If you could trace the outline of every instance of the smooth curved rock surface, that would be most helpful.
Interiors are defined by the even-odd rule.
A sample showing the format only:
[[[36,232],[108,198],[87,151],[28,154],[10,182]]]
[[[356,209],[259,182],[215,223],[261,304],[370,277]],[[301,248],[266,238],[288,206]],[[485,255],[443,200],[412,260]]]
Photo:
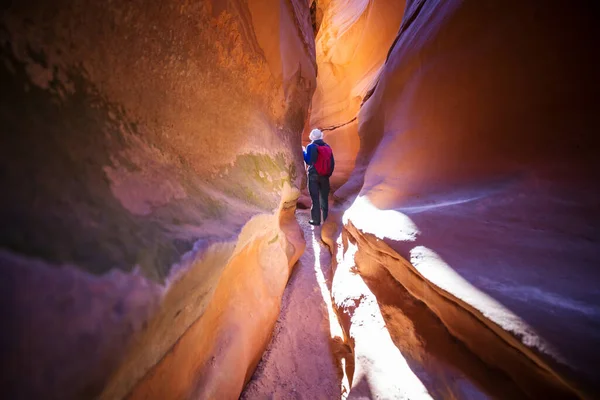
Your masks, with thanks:
[[[279,313],[282,295],[293,266],[303,253],[306,243],[294,214],[294,201],[291,208],[283,209],[277,215],[258,215],[246,224],[224,269],[210,303],[201,317],[193,323],[167,354],[128,392],[120,393],[109,386],[101,398],[116,398],[149,399],[165,398],[178,399],[198,398],[205,399],[220,398],[233,399],[239,397],[243,387],[250,378],[268,344]],[[122,374],[132,374],[127,368],[121,368]]]
[[[326,0],[317,2],[318,8],[322,14],[316,39],[316,56],[318,68],[317,85],[312,104],[310,119],[310,128],[305,134],[306,138],[313,127],[324,129],[335,128],[324,132],[324,138],[334,149],[336,160],[336,170],[332,180],[333,186],[339,186],[347,179],[354,166],[354,162],[360,145],[356,122],[347,123],[354,120],[366,95],[375,84],[389,48],[397,34],[401,23],[405,4],[405,0]]]
[[[335,272],[332,287],[332,297],[344,330],[347,344],[352,350],[350,360],[346,360],[346,374],[352,384],[347,398],[448,398],[469,399],[492,398],[539,398],[556,397],[557,391],[542,378],[540,386],[539,370],[528,360],[524,360],[504,342],[494,338],[495,333],[472,323],[468,312],[446,301],[421,301],[425,296],[418,297],[412,294],[427,287],[426,281],[415,279],[406,279],[395,272],[410,273],[410,267],[389,249],[380,248],[382,242],[362,234],[350,225],[342,226],[342,210],[335,206],[330,220],[323,226],[322,237],[333,254]],[[464,327],[476,328],[468,333],[485,341],[488,358],[483,359],[457,340],[464,338],[450,331],[438,316],[440,305],[452,319],[459,319]],[[518,370],[520,382],[525,384],[523,389],[498,366],[509,362],[512,370]]]
[[[407,263],[384,263],[392,275],[436,312],[452,332],[485,359],[486,345],[461,334],[460,320],[440,308],[442,300],[423,292],[423,285],[410,280],[417,277],[468,311],[553,378],[568,394],[591,398],[598,395],[600,349],[600,274],[598,270],[600,239],[598,133],[599,60],[593,49],[598,47],[597,9],[590,3],[551,2],[543,4],[530,1],[516,3],[408,1],[402,27],[380,76],[376,90],[361,108],[358,118],[360,145],[356,166],[347,183],[334,194],[341,199],[356,199],[343,219],[376,244],[378,240],[393,254],[410,261],[416,274],[410,279]]]
[[[306,399],[341,399],[344,395],[342,378],[340,373],[337,355],[340,349],[335,347],[334,332],[341,331],[332,306],[329,288],[331,284],[330,253],[319,239],[317,228],[309,224],[310,211],[297,211],[296,216],[306,242],[306,249],[297,263],[286,287],[279,316],[273,331],[273,336],[264,354],[251,379],[240,396],[240,400],[301,398]]]
[[[117,386],[129,387],[157,362],[206,309],[243,226],[255,215],[271,212],[279,206],[285,185],[301,186],[303,163],[297,151],[315,84],[314,36],[306,1],[153,1],[105,2],[61,0],[54,2],[33,1],[4,4],[0,21],[0,184],[7,191],[0,199],[0,254],[3,320],[2,356],[11,367],[2,382],[3,393],[19,398],[95,398],[125,356],[129,375],[116,374]]]

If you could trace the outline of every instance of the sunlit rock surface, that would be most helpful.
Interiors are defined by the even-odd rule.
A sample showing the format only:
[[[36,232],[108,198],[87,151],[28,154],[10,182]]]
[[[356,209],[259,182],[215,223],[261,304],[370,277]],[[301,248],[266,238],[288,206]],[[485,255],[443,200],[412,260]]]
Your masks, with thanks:
[[[356,199],[344,217],[348,232],[371,246],[363,247],[418,299],[423,300],[455,335],[488,364],[496,364],[531,395],[546,393],[595,397],[598,393],[600,351],[600,273],[598,267],[600,248],[600,162],[597,156],[599,74],[597,12],[591,3],[539,2],[500,3],[445,1],[409,1],[401,29],[372,96],[363,105],[358,116],[360,148],[353,174],[335,194],[340,199]],[[531,382],[519,370],[533,373]],[[487,329],[493,336],[479,334]]]
[[[353,350],[341,363],[350,382],[348,398],[409,398],[413,399],[438,398],[476,399],[485,398],[527,398],[527,393],[494,363],[485,362],[455,337],[437,317],[438,308],[433,308],[414,295],[415,287],[427,287],[422,281],[401,279],[389,272],[389,268],[396,266],[394,270],[410,273],[408,262],[392,256],[393,250],[382,248],[379,240],[361,234],[349,224],[342,228],[340,208],[335,207],[329,220],[322,229],[322,237],[333,253],[333,265],[332,300],[345,333],[345,343]],[[505,344],[490,350],[490,338],[495,332],[478,330],[475,337],[487,340],[488,353],[503,361],[512,349]],[[529,365],[517,366],[526,379],[536,375],[528,372]],[[464,312],[454,305],[453,318],[462,317]],[[546,397],[555,397],[556,392],[545,391]],[[533,398],[543,393],[535,392]],[[442,305],[453,305],[437,302]]]
[[[125,366],[113,377],[104,397],[122,397],[154,365],[209,305],[222,270],[226,270],[241,228],[255,215],[278,210],[284,184],[299,186],[304,167],[297,149],[315,84],[314,36],[306,1],[152,1],[104,2],[62,0],[55,2],[14,2],[2,11],[0,33],[1,54],[0,183],[5,190],[0,198],[0,258],[3,319],[2,355],[9,368],[3,380],[3,393],[15,398],[87,398],[97,396],[115,369],[126,358]],[[282,246],[284,266],[257,263],[263,267],[287,270],[296,250]],[[248,348],[249,360],[261,353],[256,341]],[[264,245],[258,237],[254,246]]]
[[[283,202],[280,212],[275,215],[259,215],[250,220],[244,227],[225,267],[211,301],[201,318],[188,329],[169,351],[129,393],[123,392],[118,380],[107,387],[101,398],[105,399],[126,397],[134,399],[175,398],[179,399],[196,398],[204,399],[221,398],[238,398],[244,385],[251,377],[270,339],[275,322],[279,314],[282,295],[292,269],[304,250],[305,241],[294,215],[294,197],[288,202]],[[131,366],[123,364],[118,373],[126,377],[131,376]],[[147,352],[148,348],[144,345],[140,352]]]
[[[324,132],[324,137],[334,150],[336,161],[336,170],[332,179],[334,185],[339,185],[347,179],[354,165],[359,146],[356,117],[362,101],[375,84],[387,53],[398,32],[402,18],[405,4],[405,0],[324,0],[317,3],[319,21],[316,39],[316,49],[318,68],[317,87],[313,100],[310,118],[310,128],[335,128]]]

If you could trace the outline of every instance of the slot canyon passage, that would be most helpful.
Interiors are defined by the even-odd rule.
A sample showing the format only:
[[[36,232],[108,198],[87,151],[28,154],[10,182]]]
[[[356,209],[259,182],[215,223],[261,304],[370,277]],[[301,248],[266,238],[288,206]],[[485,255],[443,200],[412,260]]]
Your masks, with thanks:
[[[388,0],[55,0],[8,1],[0,3],[0,185],[0,262],[2,398],[11,399],[482,399],[600,399],[600,130],[600,14],[594,1]],[[328,219],[320,226],[308,225],[310,203],[301,149],[314,127],[321,128],[336,157]]]

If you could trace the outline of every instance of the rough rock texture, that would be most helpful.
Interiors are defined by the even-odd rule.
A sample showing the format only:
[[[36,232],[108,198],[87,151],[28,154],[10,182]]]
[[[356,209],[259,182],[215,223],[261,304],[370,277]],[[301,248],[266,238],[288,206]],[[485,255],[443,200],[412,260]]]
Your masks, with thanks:
[[[597,8],[590,2],[470,2],[408,1],[401,29],[380,76],[377,88],[361,109],[358,117],[360,145],[356,166],[348,182],[335,193],[338,198],[355,200],[344,216],[346,228],[376,259],[414,296],[429,306],[454,336],[488,364],[502,369],[529,395],[552,393],[556,396],[598,396],[600,376],[596,367],[600,361],[600,274],[598,270],[600,239],[600,213],[597,206],[600,198],[600,161],[597,157],[600,66],[595,50],[598,46]],[[518,372],[527,370],[532,374],[531,382]]]
[[[389,48],[397,34],[401,23],[405,4],[405,0],[321,0],[316,3],[321,16],[318,33],[316,37],[316,55],[318,67],[317,86],[312,104],[310,120],[310,128],[306,134],[314,127],[336,129],[324,131],[324,138],[334,149],[336,160],[336,171],[331,181],[336,187],[345,181],[352,170],[360,144],[358,135],[356,117],[365,96],[375,84]]]
[[[16,398],[92,398],[100,392],[110,372],[125,359],[129,375],[116,374],[119,387],[129,387],[154,365],[209,305],[211,296],[234,249],[240,230],[252,216],[278,208],[284,184],[299,186],[303,166],[297,150],[315,84],[314,37],[306,1],[148,1],[106,2],[63,0],[51,2],[33,0],[3,4],[0,24],[0,185],[5,189],[0,199],[0,279],[3,315],[2,358],[10,367],[2,378],[3,393]]]

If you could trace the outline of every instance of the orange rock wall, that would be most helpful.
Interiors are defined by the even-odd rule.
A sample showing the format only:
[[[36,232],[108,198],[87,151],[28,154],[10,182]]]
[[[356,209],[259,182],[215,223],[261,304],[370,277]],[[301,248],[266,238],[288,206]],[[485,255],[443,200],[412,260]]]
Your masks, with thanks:
[[[314,126],[323,129],[330,128],[345,124],[354,119],[366,94],[375,84],[389,48],[398,32],[404,11],[405,0],[369,0],[347,1],[328,0],[318,2],[318,7],[322,14],[322,18],[316,38],[316,50],[318,67],[317,86],[313,100],[310,118],[310,128],[305,134],[305,138]],[[324,138],[334,149],[336,160],[336,172],[332,179],[335,185],[339,185],[347,179],[354,166],[354,161],[360,145],[357,130],[358,125],[355,121],[341,127],[324,132]]]
[[[378,88],[361,109],[358,119],[361,145],[355,175],[360,175],[361,168],[368,165],[364,187],[385,187],[377,205],[386,206],[404,205],[425,195],[476,185],[478,181],[518,173],[533,165],[569,163],[586,171],[594,159],[593,114],[596,110],[597,76],[597,59],[591,56],[586,46],[593,43],[593,31],[584,6],[569,9],[563,17],[560,6],[554,6],[544,10],[528,2],[507,10],[499,6],[443,4],[427,1],[413,1],[408,4],[402,29],[380,77]],[[553,28],[561,21],[566,27],[559,32]],[[469,46],[462,44],[467,37],[476,38]]]
[[[251,377],[270,339],[275,322],[279,315],[282,294],[294,265],[304,251],[305,243],[302,233],[296,221],[292,200],[290,208],[285,208],[275,215],[260,215],[252,219],[244,228],[230,258],[226,263],[211,301],[203,315],[190,327],[167,354],[140,379],[131,365],[123,365],[101,396],[102,399],[122,398],[126,394],[133,399],[173,398],[179,399],[196,398],[238,398],[245,384]],[[133,377],[138,379],[135,386],[131,385]]]
[[[0,184],[7,194],[0,197],[0,264],[3,308],[10,311],[4,321],[9,340],[2,341],[2,356],[11,366],[4,392],[15,398],[91,398],[99,394],[110,375],[126,356],[131,370],[140,375],[153,366],[206,309],[242,227],[256,214],[270,213],[279,206],[284,185],[300,186],[303,166],[298,147],[316,81],[314,39],[307,2],[294,0],[208,1],[150,1],[106,2],[60,0],[55,2],[33,1],[4,4],[0,21]],[[120,376],[120,386],[131,386],[139,376]]]
[[[597,9],[591,3],[537,2],[502,3],[498,2],[408,1],[401,29],[380,75],[377,87],[358,113],[359,150],[354,171],[335,196],[353,205],[344,220],[375,242],[382,239],[391,250],[410,262],[419,276],[481,320],[527,359],[532,360],[565,388],[584,397],[596,397],[599,390],[595,366],[600,358],[598,347],[598,286],[600,275],[597,271],[600,216],[597,208],[599,193],[598,127],[599,59],[592,50],[598,46]],[[402,283],[416,297],[428,304],[455,335],[459,337],[484,360],[489,347],[459,332],[468,328],[427,294],[410,288],[414,283],[408,279]],[[382,262],[396,279],[410,275],[408,268]]]

